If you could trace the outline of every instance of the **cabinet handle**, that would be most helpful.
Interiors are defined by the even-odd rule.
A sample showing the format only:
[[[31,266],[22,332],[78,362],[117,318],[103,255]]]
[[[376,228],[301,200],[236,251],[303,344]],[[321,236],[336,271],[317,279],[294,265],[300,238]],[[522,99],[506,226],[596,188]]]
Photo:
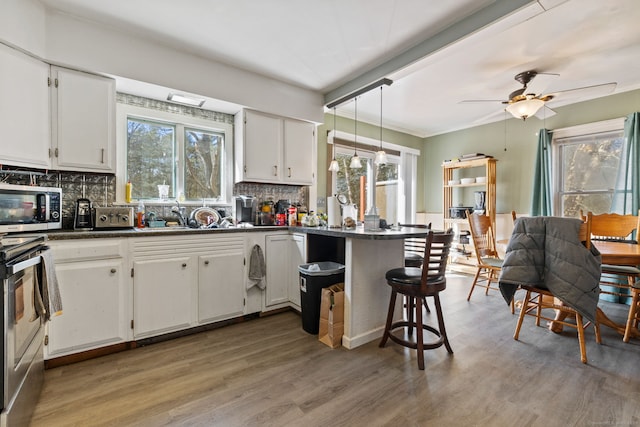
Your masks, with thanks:
[[[274,165],[274,176],[277,176],[278,172],[277,169],[277,165]]]
[[[103,147],[101,150],[101,164],[104,164],[104,158],[105,150]]]
[[[109,271],[113,274],[114,274],[118,271],[114,268],[113,268]]]
[[[288,177],[290,178],[292,176],[291,173],[291,169],[289,166],[288,171]]]
[[[209,261],[207,259],[205,262],[204,260],[204,265],[209,265]]]
[[[187,263],[182,263],[182,267],[185,268],[187,267]]]

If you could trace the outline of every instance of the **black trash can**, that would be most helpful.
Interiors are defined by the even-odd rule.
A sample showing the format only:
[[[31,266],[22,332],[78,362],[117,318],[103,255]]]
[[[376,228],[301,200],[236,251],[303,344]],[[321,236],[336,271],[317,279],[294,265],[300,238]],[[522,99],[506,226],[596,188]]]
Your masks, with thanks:
[[[322,289],[338,283],[344,282],[344,265],[334,262],[315,262],[317,263],[303,264],[299,266],[300,277],[299,279],[301,296],[302,324],[303,330],[311,334],[318,334],[319,330],[320,309],[321,301]]]

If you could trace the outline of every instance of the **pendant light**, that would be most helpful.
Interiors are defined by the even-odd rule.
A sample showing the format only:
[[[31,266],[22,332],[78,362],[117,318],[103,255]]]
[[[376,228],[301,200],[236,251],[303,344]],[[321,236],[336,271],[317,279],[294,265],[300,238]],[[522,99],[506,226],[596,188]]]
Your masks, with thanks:
[[[388,159],[387,160],[387,155],[382,146],[382,90],[383,86],[380,86],[380,148],[376,153],[375,160],[374,159],[375,164],[379,165],[383,165],[387,163]]]
[[[334,106],[333,111],[333,120],[334,140],[332,146],[333,159],[330,163],[328,170],[331,172],[338,172],[339,170],[339,165],[336,159],[335,154],[335,142],[336,120],[336,109]]]
[[[355,99],[355,117],[354,124],[355,122],[354,129],[354,155],[351,159],[349,167],[353,169],[358,169],[362,167],[362,164],[357,154],[357,146],[356,148],[357,142],[357,96]]]

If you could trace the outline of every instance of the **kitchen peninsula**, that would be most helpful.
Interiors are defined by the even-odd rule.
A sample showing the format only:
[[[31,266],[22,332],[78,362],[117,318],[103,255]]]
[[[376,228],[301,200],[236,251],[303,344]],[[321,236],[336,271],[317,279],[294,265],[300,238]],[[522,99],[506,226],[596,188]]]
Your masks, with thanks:
[[[343,346],[352,349],[382,336],[387,315],[390,293],[390,289],[385,280],[385,272],[404,265],[404,239],[412,237],[425,237],[429,230],[407,227],[377,231],[366,231],[361,227],[351,230],[309,227],[290,227],[291,232],[307,234],[307,256],[309,262],[332,261],[345,264],[345,300]],[[395,312],[401,314],[402,310],[397,307]]]

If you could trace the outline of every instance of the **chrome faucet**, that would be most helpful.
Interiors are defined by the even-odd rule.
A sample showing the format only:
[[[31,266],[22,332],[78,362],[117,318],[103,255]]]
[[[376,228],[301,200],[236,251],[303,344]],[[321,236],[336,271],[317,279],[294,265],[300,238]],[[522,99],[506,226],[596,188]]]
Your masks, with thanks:
[[[172,206],[171,211],[173,213],[178,217],[179,223],[180,225],[185,227],[188,226],[188,223],[185,216],[186,209],[185,207],[181,207],[179,202],[180,201],[176,200],[177,206]]]

